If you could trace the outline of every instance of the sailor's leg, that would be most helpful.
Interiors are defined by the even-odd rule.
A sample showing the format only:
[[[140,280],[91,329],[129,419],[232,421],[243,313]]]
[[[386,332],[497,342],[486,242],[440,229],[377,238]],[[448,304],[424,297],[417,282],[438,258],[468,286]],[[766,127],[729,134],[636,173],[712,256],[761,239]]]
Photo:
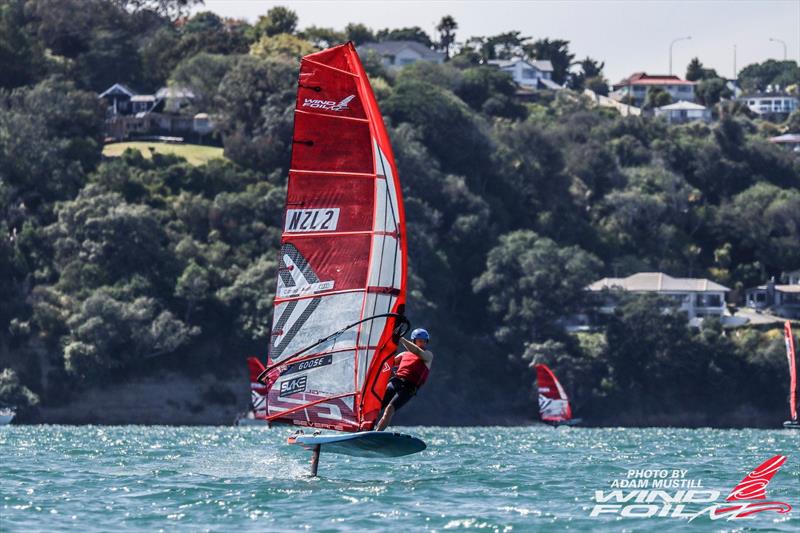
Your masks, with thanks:
[[[383,431],[390,423],[392,418],[395,411],[394,405],[391,402],[385,409],[383,415],[378,424],[375,431]]]

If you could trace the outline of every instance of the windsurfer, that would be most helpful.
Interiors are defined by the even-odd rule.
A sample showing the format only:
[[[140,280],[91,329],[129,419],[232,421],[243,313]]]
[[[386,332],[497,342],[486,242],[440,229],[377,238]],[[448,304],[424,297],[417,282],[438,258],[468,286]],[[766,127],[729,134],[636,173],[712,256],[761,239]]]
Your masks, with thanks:
[[[427,379],[433,359],[432,351],[426,350],[430,337],[425,329],[418,328],[411,332],[411,341],[401,337],[400,342],[406,350],[395,357],[397,368],[395,375],[389,380],[382,403],[383,414],[376,427],[376,431],[383,431],[389,424],[395,412],[408,402],[422,386]]]

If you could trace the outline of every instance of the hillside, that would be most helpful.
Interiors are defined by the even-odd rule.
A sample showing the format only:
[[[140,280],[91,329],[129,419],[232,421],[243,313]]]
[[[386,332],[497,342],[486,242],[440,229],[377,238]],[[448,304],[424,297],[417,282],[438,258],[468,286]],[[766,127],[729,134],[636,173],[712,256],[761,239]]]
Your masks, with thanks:
[[[480,61],[504,47],[488,36],[486,48],[466,50],[445,64],[421,63],[389,71],[371,55],[364,58],[396,155],[407,213],[410,264],[408,313],[412,324],[430,329],[437,365],[407,421],[430,423],[503,423],[529,419],[536,402],[529,365],[534,359],[553,366],[575,400],[575,411],[595,424],[777,425],[785,409],[785,357],[778,327],[725,331],[715,319],[691,330],[681,314],[660,312],[664,302],[642,297],[629,297],[591,333],[570,334],[562,319],[587,307],[585,285],[603,277],[659,271],[678,277],[705,277],[733,289],[729,297],[740,302],[745,289],[800,267],[800,157],[766,140],[773,134],[800,125],[797,111],[783,125],[761,122],[734,101],[716,103],[713,122],[674,125],[646,116],[625,116],[596,106],[576,89],[542,90],[522,100],[510,76]],[[15,64],[13,75],[3,76],[0,107],[0,363],[0,401],[21,407],[19,421],[64,420],[64,405],[75,406],[70,420],[93,421],[110,386],[147,392],[153,384],[217,379],[223,389],[241,378],[247,354],[267,356],[300,55],[344,37],[374,39],[393,33],[298,29],[296,19],[271,17],[252,25],[202,12],[186,20],[164,12],[96,0],[76,18],[68,2],[11,1],[0,6],[0,33],[23,45],[1,49],[0,65]],[[223,149],[150,143],[102,146],[105,109],[96,94],[118,81],[149,90],[171,84],[190,84],[215,120]],[[220,393],[207,419],[193,415],[189,421],[217,423],[237,408],[236,394]],[[531,46],[538,53],[568,53],[568,42],[547,41],[557,49]],[[131,420],[147,422],[130,402]],[[412,28],[399,36],[421,38]]]

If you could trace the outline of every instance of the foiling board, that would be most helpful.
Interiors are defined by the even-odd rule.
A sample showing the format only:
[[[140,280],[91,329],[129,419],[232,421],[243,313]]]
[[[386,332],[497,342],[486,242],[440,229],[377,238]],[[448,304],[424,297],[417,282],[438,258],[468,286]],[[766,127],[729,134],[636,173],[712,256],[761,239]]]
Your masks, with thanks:
[[[289,437],[288,443],[300,445],[309,450],[313,450],[315,446],[320,445],[321,452],[340,454],[359,457],[397,457],[417,453],[426,449],[426,444],[419,438],[404,434],[392,432],[366,431],[343,434],[309,435],[300,434]]]
[[[800,422],[796,421],[793,421],[789,420],[791,421],[786,421],[783,423],[783,427],[787,429],[800,429]]]

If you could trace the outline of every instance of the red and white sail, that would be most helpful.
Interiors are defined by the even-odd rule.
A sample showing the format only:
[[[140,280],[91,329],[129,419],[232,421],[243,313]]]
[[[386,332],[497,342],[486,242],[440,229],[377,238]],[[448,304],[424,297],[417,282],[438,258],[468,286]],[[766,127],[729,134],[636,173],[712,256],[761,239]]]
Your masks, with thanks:
[[[266,419],[267,415],[267,399],[268,387],[257,380],[258,376],[266,369],[258,358],[254,357],[248,357],[247,359],[249,374],[251,395],[250,406],[250,411],[254,419]]]
[[[572,419],[572,413],[568,398],[562,386],[553,373],[545,364],[535,364],[535,368],[537,376],[537,382],[539,406],[539,413],[542,421],[558,423],[568,421]]]
[[[784,329],[786,349],[789,367],[790,383],[790,411],[791,421],[798,422],[797,403],[797,361],[794,341],[790,321],[786,321]]]
[[[399,319],[404,310],[406,286],[406,254],[405,223],[400,184],[388,136],[367,77],[353,45],[349,43],[302,57],[295,111],[294,134],[269,356],[274,368],[269,374],[268,415],[269,421],[345,431],[371,429],[377,415],[390,372],[389,360],[397,348],[392,333]],[[319,345],[318,340],[359,321],[364,321]]]

